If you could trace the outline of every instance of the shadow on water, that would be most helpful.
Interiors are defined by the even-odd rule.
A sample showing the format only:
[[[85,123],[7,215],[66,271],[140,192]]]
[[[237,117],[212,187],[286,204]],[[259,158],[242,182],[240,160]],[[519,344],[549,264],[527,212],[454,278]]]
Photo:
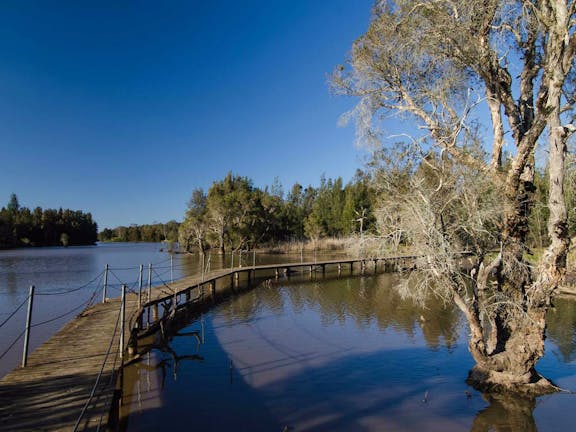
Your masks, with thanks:
[[[160,430],[170,424],[171,429],[277,431],[287,430],[302,431],[512,431],[569,430],[576,419],[576,413],[566,407],[573,403],[573,396],[553,395],[537,399],[485,396],[468,387],[464,381],[473,362],[467,350],[467,328],[457,310],[432,299],[423,306],[402,300],[392,288],[394,276],[378,276],[272,283],[266,283],[252,291],[239,292],[211,308],[184,316],[165,332],[168,345],[158,347],[140,361],[127,368],[124,375],[124,397],[120,431]],[[552,362],[559,375],[570,375],[572,366]]]
[[[276,418],[269,413],[262,394],[249,386],[237,371],[215,336],[210,322],[208,320],[203,331],[199,328],[193,331],[178,332],[168,337],[171,349],[162,351],[155,349],[148,353],[141,361],[126,368],[124,372],[124,393],[118,431],[158,431],[170,424],[170,429],[214,431],[228,430],[238,425],[242,425],[239,430],[254,430],[281,431],[283,427]]]

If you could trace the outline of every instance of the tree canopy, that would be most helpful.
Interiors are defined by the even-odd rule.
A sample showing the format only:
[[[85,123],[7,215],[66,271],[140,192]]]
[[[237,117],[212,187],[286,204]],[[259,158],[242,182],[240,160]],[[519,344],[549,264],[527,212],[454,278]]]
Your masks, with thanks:
[[[0,210],[0,248],[9,248],[25,246],[93,245],[97,240],[97,224],[93,221],[90,213],[65,209],[44,209],[37,207],[33,210],[20,206],[17,196],[12,193],[8,205]]]
[[[199,189],[195,189],[189,202],[186,217],[180,228],[180,243],[187,250],[198,250],[202,252],[208,248],[218,248],[222,251],[256,247],[260,245],[299,239],[347,235],[372,230],[374,226],[374,219],[372,215],[373,192],[368,177],[360,172],[349,184],[345,185],[340,177],[334,180],[322,177],[319,188],[310,187],[304,188],[298,183],[293,185],[288,194],[284,196],[283,189],[277,179],[272,187],[261,189],[254,186],[249,178],[228,173],[223,180],[215,181],[207,193]]]
[[[553,388],[533,369],[544,350],[545,314],[564,275],[569,242],[567,198],[565,193],[566,143],[573,130],[576,35],[576,2],[563,0],[475,0],[461,2],[450,0],[376,1],[368,31],[354,43],[347,66],[336,68],[333,81],[336,91],[359,99],[349,117],[355,119],[360,140],[378,147],[382,141],[381,119],[396,115],[413,125],[402,145],[384,143],[385,161],[394,161],[380,170],[379,186],[382,194],[393,198],[382,200],[379,213],[390,220],[406,241],[415,245],[424,255],[419,271],[426,274],[415,295],[430,290],[455,303],[467,317],[471,332],[469,348],[477,363],[469,381],[482,388],[542,393]],[[537,183],[535,164],[536,147],[548,142],[547,176],[547,248],[535,267],[526,258],[533,235],[533,213]],[[475,255],[472,274],[462,271],[460,254],[464,247]],[[408,181],[399,183],[395,171]],[[489,252],[494,246],[499,251],[493,255]],[[490,115],[484,122],[483,109]]]

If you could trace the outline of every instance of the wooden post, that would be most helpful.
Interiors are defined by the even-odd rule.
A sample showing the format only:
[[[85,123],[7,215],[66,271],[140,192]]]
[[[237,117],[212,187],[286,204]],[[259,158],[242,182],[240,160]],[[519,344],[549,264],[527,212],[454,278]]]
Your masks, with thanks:
[[[124,356],[124,342],[125,320],[125,296],[126,286],[122,285],[121,297],[120,326],[119,344],[120,356],[121,363],[123,366]]]
[[[143,266],[142,263],[139,267],[139,281],[138,300],[138,308],[140,308],[142,303],[141,300],[142,295],[143,277]]]
[[[103,291],[103,292],[102,302],[105,303],[106,302],[107,284],[109,267],[107,263],[105,266],[104,274]]]
[[[254,269],[256,265],[256,252],[257,251],[253,250],[253,265]]]
[[[205,254],[203,251],[202,256],[202,261],[201,266],[202,264],[201,275],[201,279],[202,283],[204,281],[205,263]]]
[[[22,363],[22,367],[26,367],[27,363],[28,351],[29,343],[29,339],[31,324],[32,311],[33,307],[33,302],[34,292],[35,286],[30,286],[28,307],[27,314],[26,322],[24,343],[23,352]]]
[[[216,293],[216,281],[214,280],[213,279],[210,283],[211,294],[214,296]]]
[[[350,264],[350,274],[353,274],[353,261],[351,261]]]
[[[242,267],[242,248],[239,252],[239,267]]]
[[[170,258],[170,267],[171,283],[175,282],[174,281],[173,274],[173,256],[171,253]]]
[[[153,264],[149,263],[148,270],[148,287],[147,300],[148,302],[151,301],[151,296],[152,278],[152,265]]]

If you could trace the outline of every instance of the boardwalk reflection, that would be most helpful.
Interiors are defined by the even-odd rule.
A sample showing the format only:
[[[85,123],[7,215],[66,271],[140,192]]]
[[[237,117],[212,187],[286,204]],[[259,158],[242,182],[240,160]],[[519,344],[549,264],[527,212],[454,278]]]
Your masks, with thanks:
[[[240,430],[263,431],[290,429],[296,431],[328,430],[333,431],[471,431],[538,430],[533,410],[538,410],[544,430],[564,430],[576,420],[576,413],[566,407],[574,401],[555,394],[543,400],[485,397],[466,386],[464,379],[473,362],[467,350],[467,327],[456,310],[433,298],[420,305],[401,299],[394,289],[395,276],[387,274],[377,276],[299,281],[293,276],[293,283],[267,282],[254,290],[242,292],[201,315],[185,317],[171,329],[166,329],[164,343],[156,343],[152,356],[143,358],[126,383],[132,393],[126,394],[123,429],[133,431],[158,430],[168,424],[174,429],[189,430],[192,421],[196,430]],[[573,365],[554,363],[555,368],[570,376]],[[153,366],[144,363],[151,358]]]

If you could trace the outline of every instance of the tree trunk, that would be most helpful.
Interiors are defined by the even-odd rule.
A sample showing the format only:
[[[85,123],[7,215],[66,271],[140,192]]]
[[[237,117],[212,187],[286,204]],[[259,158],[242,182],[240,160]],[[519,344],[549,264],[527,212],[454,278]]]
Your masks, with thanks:
[[[506,312],[500,311],[495,320],[496,329],[488,328],[477,328],[473,331],[473,335],[484,334],[494,331],[496,342],[492,350],[488,351],[484,338],[470,337],[469,347],[476,364],[469,374],[467,383],[480,391],[487,393],[504,393],[504,392],[535,395],[553,392],[558,390],[551,382],[539,375],[535,368],[536,363],[544,353],[545,308],[538,308],[526,313],[517,309],[517,305],[503,306]],[[469,326],[475,326],[472,321]]]

